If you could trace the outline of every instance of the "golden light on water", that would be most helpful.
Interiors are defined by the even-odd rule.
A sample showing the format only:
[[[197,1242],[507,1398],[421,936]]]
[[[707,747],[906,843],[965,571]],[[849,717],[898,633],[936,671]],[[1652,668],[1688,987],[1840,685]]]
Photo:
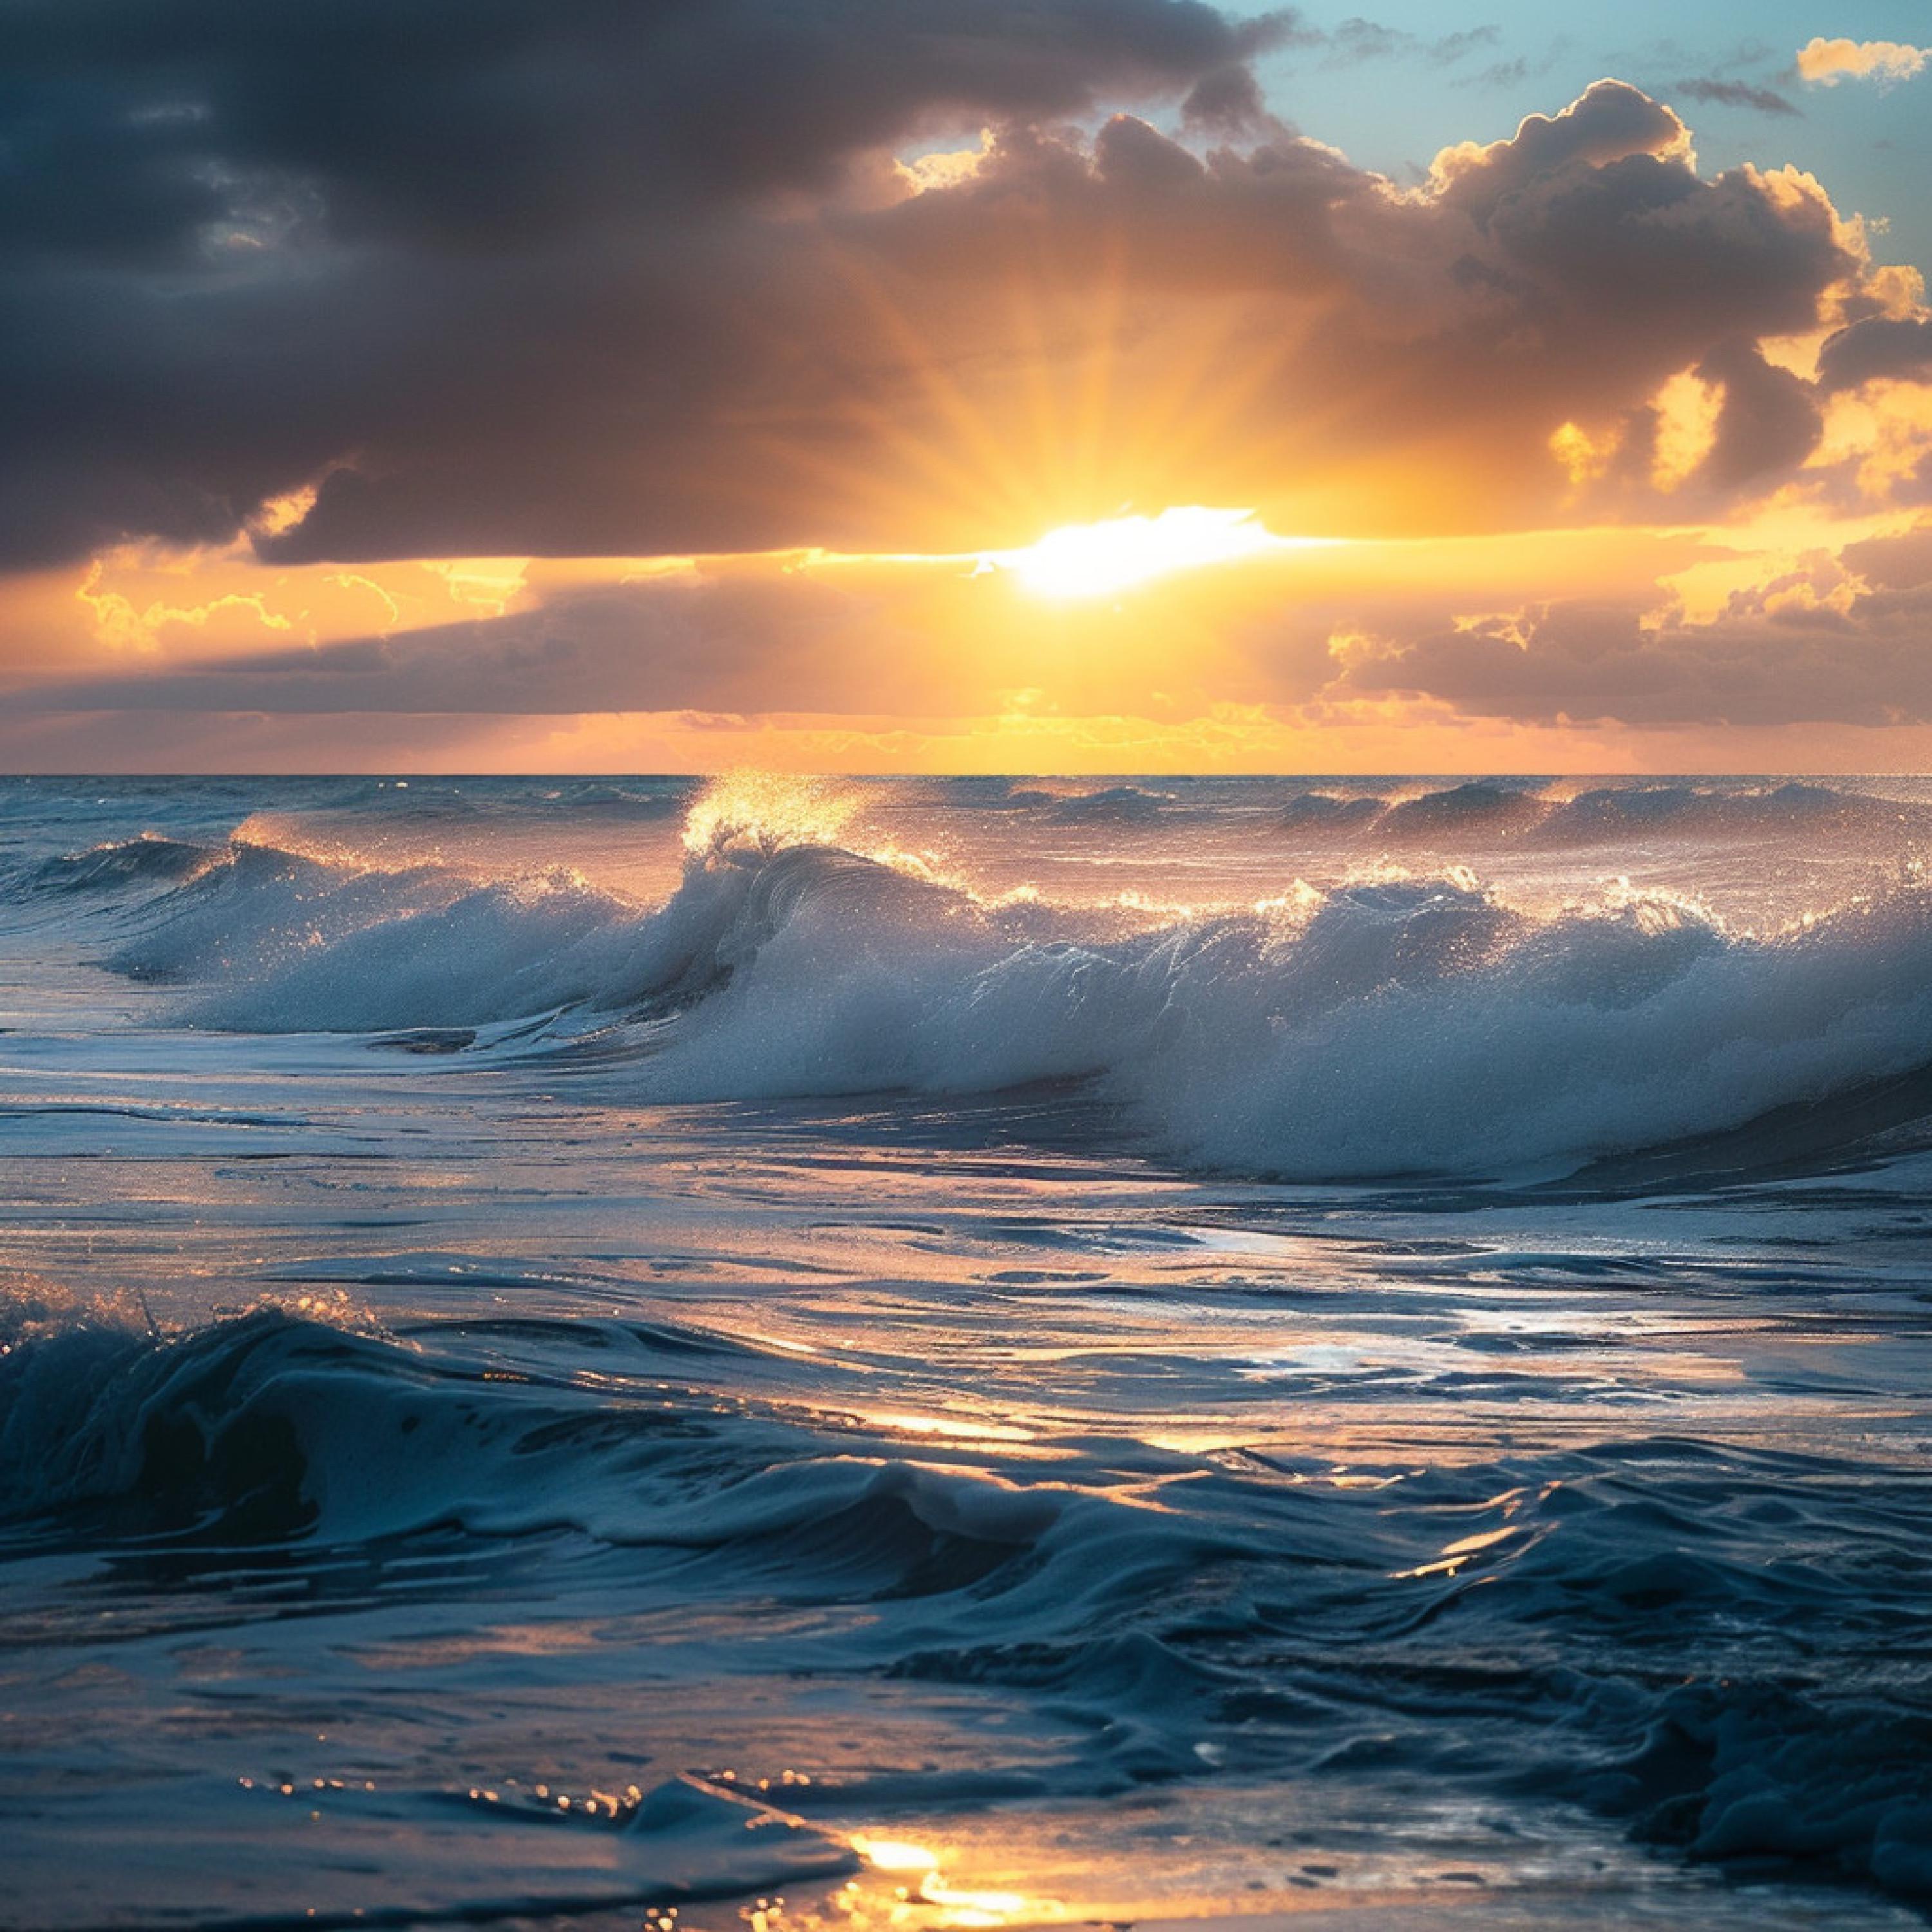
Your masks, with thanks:
[[[935,1870],[939,1862],[936,1855],[914,1842],[860,1835],[853,1840],[854,1848],[873,1868],[881,1871],[928,1873]]]
[[[1010,1891],[960,1887],[949,1883],[940,1869],[941,1858],[938,1852],[912,1841],[858,1835],[852,1840],[853,1846],[876,1872],[904,1877],[909,1882],[900,1895],[905,1901],[939,1908],[934,1923],[940,1927],[961,1928],[961,1932],[987,1932],[1024,1917],[1043,1916],[1047,1904]]]

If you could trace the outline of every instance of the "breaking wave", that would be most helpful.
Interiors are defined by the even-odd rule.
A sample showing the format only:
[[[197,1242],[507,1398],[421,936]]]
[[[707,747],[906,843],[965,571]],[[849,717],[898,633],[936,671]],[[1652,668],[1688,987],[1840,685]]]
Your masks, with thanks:
[[[602,1384],[587,1393],[565,1364],[549,1384],[524,1369],[509,1384],[490,1375],[494,1359],[392,1336],[326,1306],[268,1304],[199,1328],[164,1334],[113,1307],[74,1308],[16,1289],[0,1303],[0,1526],[82,1514],[123,1534],[216,1532],[225,1538],[360,1542],[454,1525],[476,1535],[512,1536],[565,1526],[612,1545],[647,1543],[764,1571],[781,1567],[808,1588],[915,1594],[962,1587],[1031,1548],[1068,1502],[855,1452],[794,1422],[736,1414],[698,1384],[666,1383],[666,1371],[724,1377],[744,1352],[716,1336],[656,1324],[573,1321],[567,1349],[577,1364],[594,1358]],[[544,1323],[510,1319],[500,1330],[544,1342]],[[628,1376],[638,1384],[634,1402],[611,1400]]]
[[[1816,919],[1769,933],[1732,931],[1694,899],[1618,886],[1552,912],[1526,910],[1458,868],[1433,878],[1380,874],[1320,889],[1294,880],[1276,898],[1238,910],[1176,916],[1136,905],[1079,910],[1026,893],[986,896],[915,856],[867,844],[833,793],[791,793],[767,780],[749,796],[716,787],[691,812],[682,880],[663,904],[643,905],[562,872],[481,885],[432,866],[387,872],[244,843],[190,866],[108,956],[117,970],[178,986],[178,1018],[194,1026],[277,1031],[461,1028],[572,1010],[632,1039],[620,1076],[645,1101],[760,1100],[876,1093],[985,1094],[1046,1082],[1085,1082],[1170,1158],[1212,1167],[1313,1179],[1496,1170],[1589,1159],[1712,1133],[1901,1075],[1932,1060],[1932,892],[1912,875]],[[1470,787],[1431,796],[1432,814],[1518,811],[1525,794]],[[1586,794],[1563,810],[1600,816],[1605,794]]]

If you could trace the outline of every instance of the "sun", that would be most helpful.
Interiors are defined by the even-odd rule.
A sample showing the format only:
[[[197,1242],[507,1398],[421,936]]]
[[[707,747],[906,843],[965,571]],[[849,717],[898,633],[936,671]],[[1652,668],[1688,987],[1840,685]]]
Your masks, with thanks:
[[[981,560],[982,568],[1009,569],[1034,594],[1053,598],[1082,598],[1113,594],[1174,572],[1232,562],[1303,544],[1310,540],[1278,537],[1258,522],[1250,510],[1192,507],[1171,507],[1152,517],[1140,514],[1054,529],[1027,548],[988,554]]]

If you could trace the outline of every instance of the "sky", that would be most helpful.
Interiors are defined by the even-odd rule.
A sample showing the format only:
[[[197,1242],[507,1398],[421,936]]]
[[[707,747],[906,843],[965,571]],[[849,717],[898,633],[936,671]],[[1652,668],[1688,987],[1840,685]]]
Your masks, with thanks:
[[[1140,0],[0,0],[0,770],[17,771],[686,771],[756,765],[859,772],[1898,771],[1932,759],[1932,9],[1915,4],[1380,0],[1373,10]]]

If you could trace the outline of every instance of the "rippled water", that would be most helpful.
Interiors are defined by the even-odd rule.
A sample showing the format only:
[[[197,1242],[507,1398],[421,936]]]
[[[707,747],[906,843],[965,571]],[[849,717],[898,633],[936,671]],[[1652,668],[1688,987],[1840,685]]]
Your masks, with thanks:
[[[964,781],[841,785],[739,781],[13,781],[0,796],[0,1920],[26,1925],[428,1923],[494,1917],[550,1926],[936,1927],[1312,1912],[1310,1924],[1892,1926],[1921,1923],[1932,1888],[1929,1271],[1932,1160],[1932,787],[1915,784]]]

